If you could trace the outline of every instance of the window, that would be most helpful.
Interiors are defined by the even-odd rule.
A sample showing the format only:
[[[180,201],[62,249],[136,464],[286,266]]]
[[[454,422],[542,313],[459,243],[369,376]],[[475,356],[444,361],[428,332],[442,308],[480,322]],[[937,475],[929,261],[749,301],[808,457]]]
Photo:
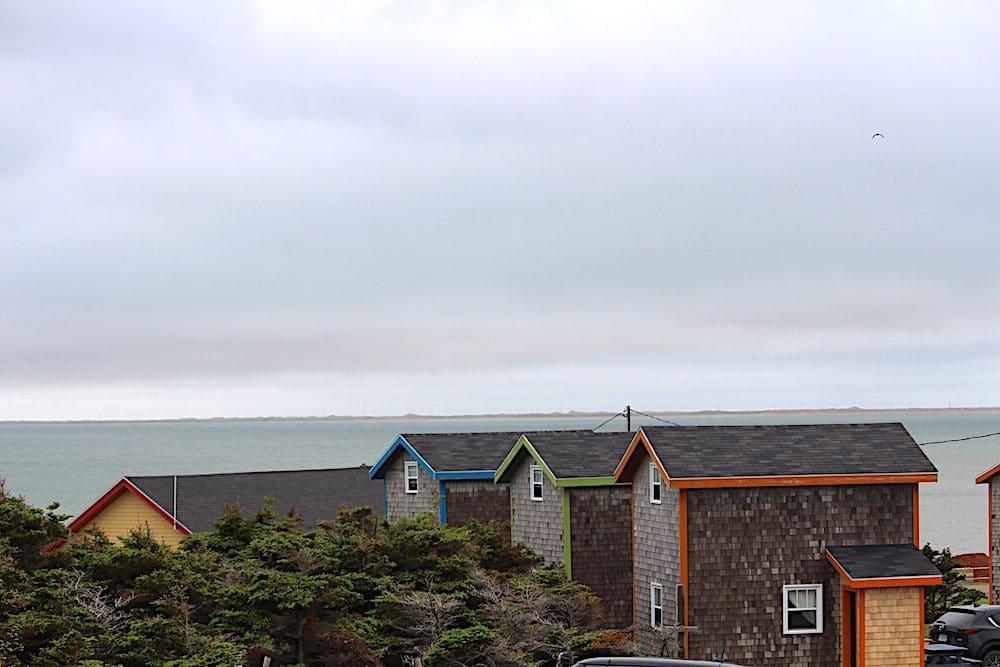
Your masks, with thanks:
[[[662,627],[663,623],[662,585],[657,583],[650,583],[650,619],[651,627],[656,628]]]
[[[651,463],[650,466],[650,483],[649,494],[650,502],[654,504],[662,504],[662,481],[658,470],[655,464]]]
[[[818,584],[808,585],[784,585],[783,590],[783,630],[785,634],[821,633],[823,616],[822,599],[822,585]]]
[[[531,491],[531,500],[536,501],[543,501],[543,475],[541,467],[537,466],[531,466],[530,469]]]
[[[418,491],[418,464],[415,462],[405,462],[405,492],[409,494],[416,494]]]

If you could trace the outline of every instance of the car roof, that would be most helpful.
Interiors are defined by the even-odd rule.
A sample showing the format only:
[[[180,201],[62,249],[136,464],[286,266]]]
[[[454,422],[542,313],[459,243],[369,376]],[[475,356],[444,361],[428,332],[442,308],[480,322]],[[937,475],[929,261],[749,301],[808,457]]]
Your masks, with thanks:
[[[597,667],[601,666],[620,667],[741,667],[734,664],[715,661],[688,660],[665,658],[635,657],[602,657],[585,659],[577,663],[573,667]]]

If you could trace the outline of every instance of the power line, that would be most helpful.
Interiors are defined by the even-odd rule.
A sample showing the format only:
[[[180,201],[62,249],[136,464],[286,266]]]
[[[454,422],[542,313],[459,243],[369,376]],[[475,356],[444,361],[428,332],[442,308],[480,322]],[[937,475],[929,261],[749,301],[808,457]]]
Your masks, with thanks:
[[[615,419],[619,417],[625,417],[624,411],[622,411],[613,415],[592,430],[596,431],[608,423]]]
[[[649,418],[658,421],[674,426],[681,426],[678,423],[668,420],[657,417],[653,415],[647,414],[634,409],[632,409],[632,412]]]
[[[934,441],[919,443],[919,446],[921,446],[966,441],[996,436],[1000,435],[1000,431],[981,435],[970,436],[959,438]]]

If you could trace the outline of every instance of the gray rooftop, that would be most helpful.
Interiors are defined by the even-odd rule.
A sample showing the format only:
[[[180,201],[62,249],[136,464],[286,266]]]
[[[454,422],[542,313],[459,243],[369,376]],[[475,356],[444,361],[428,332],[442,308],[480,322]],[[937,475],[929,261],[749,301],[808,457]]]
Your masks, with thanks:
[[[827,550],[852,580],[909,577],[937,576],[941,573],[934,564],[919,550],[911,544],[891,544],[885,545],[845,546],[829,547]]]
[[[592,477],[613,477],[617,464],[628,449],[634,434],[629,432],[596,432],[589,430],[539,431],[524,433],[528,440],[557,479]]]
[[[642,427],[670,479],[692,478],[915,473],[937,473],[936,469],[900,422],[869,424],[765,425],[745,426],[684,426]]]
[[[402,436],[424,459],[436,472],[455,471],[495,471],[500,465],[521,434],[520,432],[481,432],[479,433],[441,433],[403,434]]]
[[[272,497],[272,510],[282,515],[294,507],[306,525],[311,525],[322,519],[334,519],[342,506],[351,507],[368,506],[378,515],[384,514],[383,481],[368,480],[368,467],[334,469],[232,473],[176,476],[177,490],[176,518],[193,533],[210,530],[227,505],[239,505],[246,513],[262,508],[265,497]],[[128,480],[169,513],[174,513],[174,476],[128,476]]]

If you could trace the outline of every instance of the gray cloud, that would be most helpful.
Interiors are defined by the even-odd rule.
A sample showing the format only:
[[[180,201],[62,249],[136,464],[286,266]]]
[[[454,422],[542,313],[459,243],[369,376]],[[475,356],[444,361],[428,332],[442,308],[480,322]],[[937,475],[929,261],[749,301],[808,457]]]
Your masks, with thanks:
[[[764,405],[840,400],[824,389],[902,404],[953,400],[997,404],[996,390],[970,379],[968,391],[957,391],[953,371],[990,363],[997,338],[996,179],[1000,93],[992,7],[762,6],[634,7],[608,12],[599,4],[496,10],[464,4],[374,9],[260,3],[148,7],[106,2],[54,12],[33,3],[7,3],[0,11],[0,241],[0,418],[44,411],[23,396],[69,396],[83,386],[148,386],[146,407],[110,401],[106,416],[193,409],[157,403],[156,382],[219,385],[254,381],[253,411],[264,412],[288,375],[342,386],[371,383],[368,411],[380,411],[376,387],[418,387],[437,412],[466,400],[442,374],[475,375],[487,410],[514,409],[504,372],[550,377],[564,392],[538,390],[536,409],[618,400],[621,392],[603,369],[626,360],[635,378],[683,366],[688,396],[738,404],[743,374],[777,379],[759,394]],[[569,380],[589,369],[610,385],[603,393]],[[884,379],[926,368],[920,388]],[[635,385],[655,406],[663,389],[644,379]],[[218,408],[244,413],[238,401]]]

